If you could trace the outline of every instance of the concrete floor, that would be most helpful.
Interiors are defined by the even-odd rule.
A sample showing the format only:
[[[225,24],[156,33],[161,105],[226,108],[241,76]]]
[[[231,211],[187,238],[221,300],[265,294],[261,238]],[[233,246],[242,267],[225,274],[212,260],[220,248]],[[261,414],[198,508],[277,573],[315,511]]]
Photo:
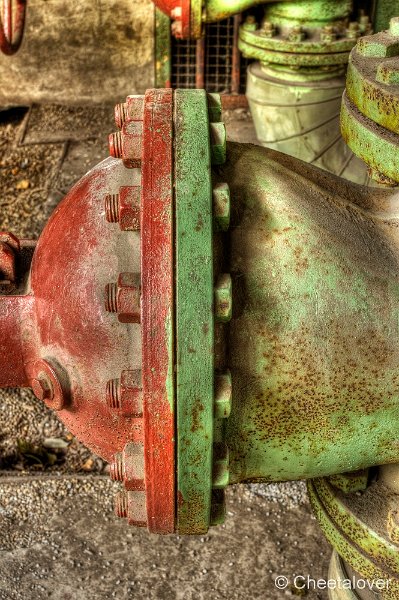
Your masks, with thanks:
[[[127,527],[113,516],[112,501],[114,487],[103,474],[105,464],[69,434],[54,414],[43,407],[29,391],[4,390],[0,395],[0,600],[17,599],[97,600],[112,598],[240,599],[257,598],[276,600],[303,595],[310,599],[327,600],[325,592],[295,589],[292,584],[294,575],[308,575],[314,579],[327,577],[330,548],[323,538],[311,513],[302,484],[275,486],[239,486],[228,491],[228,517],[225,525],[212,529],[207,536],[199,538],[173,536],[162,538]],[[111,108],[98,108],[32,107],[29,112],[19,111],[0,115],[0,228],[25,237],[37,236],[54,208],[73,183],[98,161],[107,156],[107,134],[114,129]],[[22,439],[40,446],[46,438],[55,436],[68,441],[69,447],[63,461],[51,468],[31,469],[18,452],[18,441]],[[253,126],[245,110],[225,114],[230,140],[255,141]],[[289,579],[287,590],[279,591],[273,583],[278,574]]]

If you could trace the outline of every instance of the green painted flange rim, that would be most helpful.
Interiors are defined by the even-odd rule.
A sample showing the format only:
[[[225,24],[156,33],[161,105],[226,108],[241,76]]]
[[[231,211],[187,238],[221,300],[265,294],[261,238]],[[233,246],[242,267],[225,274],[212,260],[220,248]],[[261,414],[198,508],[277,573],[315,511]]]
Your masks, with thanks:
[[[328,541],[343,559],[358,573],[370,581],[379,579],[384,580],[389,580],[389,586],[388,590],[384,590],[384,600],[399,598],[399,581],[395,573],[384,566],[376,563],[371,551],[367,552],[357,544],[358,540],[353,539],[341,528],[340,513],[338,512],[331,517],[320,495],[322,479],[315,479],[307,481],[308,494],[313,511],[320,526]],[[332,493],[330,500],[333,504],[335,499]],[[367,539],[362,541],[367,544]]]
[[[391,85],[377,79],[385,78],[388,82],[391,76],[396,75],[396,65],[392,65],[393,71],[389,69],[390,61],[385,59],[369,57],[365,58],[354,49],[350,56],[347,75],[346,88],[348,97],[358,108],[362,113],[373,121],[395,133],[399,133],[399,99],[398,86],[396,82]],[[399,67],[397,73],[399,77]]]
[[[176,347],[177,433],[177,532],[184,534],[201,534],[208,530],[211,518],[214,386],[214,347],[213,226],[210,137],[207,96],[205,90],[175,90],[175,191],[176,233]]]
[[[354,153],[368,164],[370,168],[381,173],[386,177],[394,181],[399,182],[399,136],[375,123],[362,114],[355,105],[349,99],[345,91],[344,93],[341,108],[341,132],[345,141]]]
[[[348,63],[349,51],[345,52],[318,54],[291,52],[281,52],[260,47],[256,45],[257,39],[248,39],[248,35],[242,36],[241,31],[238,43],[238,47],[245,57],[255,59],[265,63],[278,64],[296,67],[316,67],[325,66],[344,65]]]
[[[265,37],[260,29],[252,30],[247,28],[246,23],[240,26],[239,36],[241,40],[260,49],[276,52],[292,53],[300,55],[306,54],[327,55],[334,55],[344,53],[347,59],[349,53],[355,45],[357,40],[345,38],[330,42],[306,40],[298,42],[278,37]]]
[[[360,519],[350,510],[350,506],[342,500],[342,494],[337,490],[323,477],[314,481],[314,487],[327,515],[336,522],[343,533],[349,539],[353,539],[358,547],[365,555],[369,555],[375,561],[395,573],[399,573],[399,557],[398,546],[392,543],[385,538]]]

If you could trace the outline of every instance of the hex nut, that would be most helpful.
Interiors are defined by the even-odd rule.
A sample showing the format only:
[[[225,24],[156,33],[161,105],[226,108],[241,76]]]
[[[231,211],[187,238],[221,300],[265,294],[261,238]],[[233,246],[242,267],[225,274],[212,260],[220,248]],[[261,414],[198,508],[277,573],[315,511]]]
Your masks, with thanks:
[[[213,208],[214,230],[217,231],[227,231],[229,227],[230,221],[231,204],[230,199],[230,190],[227,183],[217,183],[213,189]]]
[[[105,309],[109,312],[118,314],[118,320],[122,323],[140,323],[141,316],[141,312],[140,308],[141,304],[140,300],[141,288],[140,273],[120,273],[117,283],[108,284],[105,289]]]
[[[117,307],[118,313],[118,320],[122,323],[140,323],[141,314],[140,313],[140,290],[141,286],[140,279],[140,275],[135,273],[120,273],[118,280]]]
[[[226,130],[224,122],[216,122],[214,123],[210,123],[210,133],[211,155],[211,159],[212,165],[220,165],[225,163],[226,159]]]
[[[108,381],[106,389],[106,398],[107,404],[111,410],[118,412],[126,416],[137,417],[141,417],[143,409],[143,401],[141,375],[141,370],[126,370],[121,373],[121,378],[113,379]]]
[[[110,155],[115,158],[121,158],[125,161],[129,162],[131,167],[138,167],[141,165],[142,153],[142,145],[143,125],[143,121],[129,121],[129,120],[124,123],[121,131],[110,134],[109,139],[109,145]]]
[[[135,231],[140,230],[140,213],[141,191],[141,186],[125,186],[120,188],[119,199],[119,223],[122,231]]]
[[[122,128],[125,122],[128,120],[138,121],[143,120],[144,106],[144,95],[129,95],[127,98],[125,103],[117,104],[115,107],[115,123],[118,128]]]
[[[232,407],[232,379],[230,370],[228,370],[224,373],[215,374],[215,390],[214,413],[214,417],[217,419],[227,418],[230,416]]]
[[[141,527],[147,527],[146,495],[144,491],[128,491],[127,494],[127,500],[128,508],[127,512],[128,518],[128,524],[132,526]]]
[[[217,321],[222,322],[227,322],[231,320],[232,316],[232,280],[230,274],[223,274],[219,276],[216,284],[214,296],[215,300],[215,316]]]

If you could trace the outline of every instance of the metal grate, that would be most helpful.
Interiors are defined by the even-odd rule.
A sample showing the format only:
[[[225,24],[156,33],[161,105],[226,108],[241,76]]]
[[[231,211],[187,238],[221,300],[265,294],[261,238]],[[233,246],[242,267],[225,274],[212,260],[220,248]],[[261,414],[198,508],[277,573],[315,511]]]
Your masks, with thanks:
[[[249,61],[240,55],[237,46],[238,25],[240,17],[233,17],[224,20],[206,25],[204,39],[197,41],[172,39],[171,83],[173,88],[183,88],[204,87],[207,91],[230,94],[235,93],[245,93],[246,69]]]
[[[194,88],[196,80],[196,40],[178,40],[172,36],[171,84],[172,88]]]

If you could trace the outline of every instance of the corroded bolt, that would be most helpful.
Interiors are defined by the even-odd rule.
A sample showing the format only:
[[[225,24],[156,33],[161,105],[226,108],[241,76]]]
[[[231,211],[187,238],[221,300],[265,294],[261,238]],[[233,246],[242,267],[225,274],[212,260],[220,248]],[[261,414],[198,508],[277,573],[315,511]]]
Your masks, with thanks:
[[[144,491],[130,491],[127,493],[128,501],[128,524],[133,526],[140,527],[147,527],[146,495]]]
[[[140,323],[140,275],[135,273],[120,273],[117,283],[112,283],[107,285],[105,291],[105,307],[108,313],[118,313],[118,320],[122,323]]]
[[[120,411],[125,415],[140,417],[142,416],[143,404],[142,389],[141,370],[126,370],[121,373],[121,378],[113,379],[108,382],[106,388],[106,400],[107,404],[111,410]]]
[[[337,35],[333,27],[334,26],[324,26],[322,30],[320,36],[321,41],[329,43],[334,41],[337,39]]]
[[[225,522],[226,512],[225,494],[223,489],[213,489],[212,492],[211,510],[210,523],[213,526],[221,525]]]
[[[227,183],[219,183],[214,186],[213,191],[213,211],[214,229],[217,231],[227,231],[230,223],[230,190]]]
[[[142,152],[143,121],[138,121],[128,120],[123,126],[121,131],[110,134],[109,139],[109,147],[110,155],[115,158],[121,158],[126,161],[130,161],[133,166],[139,166],[141,162]]]
[[[119,452],[114,455],[113,461],[110,465],[110,470],[109,472],[111,480],[118,481],[122,482],[124,478],[124,474],[123,455]]]
[[[358,471],[334,475],[330,476],[329,480],[332,485],[338,489],[345,493],[351,493],[361,491],[366,491],[368,484],[368,477],[369,473],[368,469],[358,470]]]
[[[255,31],[257,28],[257,23],[255,17],[251,15],[247,15],[246,19],[242,26],[243,29],[249,31]]]
[[[182,38],[183,30],[183,26],[181,21],[179,20],[177,21],[173,21],[171,27],[171,29],[172,35],[178,39],[180,39]]]
[[[388,533],[391,541],[395,543],[399,543],[399,512],[396,510],[390,510],[388,514],[387,527]]]
[[[218,279],[215,288],[214,296],[215,308],[215,316],[217,321],[222,322],[227,322],[231,320],[232,316],[232,280],[230,274],[221,274]]]
[[[108,194],[105,198],[105,212],[107,221],[111,223],[119,223],[121,231],[132,231],[140,229],[140,211],[141,189],[139,186],[122,186],[120,190],[119,194]]]
[[[232,380],[231,373],[228,369],[226,372],[217,374],[215,378],[215,390],[214,413],[214,417],[218,419],[226,418],[230,417],[232,405]]]
[[[47,400],[50,401],[53,399],[54,395],[53,388],[51,382],[48,378],[45,373],[40,373],[37,378],[34,378],[31,382],[31,387],[35,396],[40,400],[45,401]]]
[[[122,453],[116,453],[110,466],[110,480],[123,482],[126,490],[130,491],[141,490],[145,490],[144,476],[145,478],[144,467],[144,448],[142,442],[129,442],[126,445]]]
[[[213,448],[213,464],[212,487],[215,489],[223,489],[227,487],[229,482],[229,453],[227,445],[219,442],[220,443],[214,443]]]
[[[121,158],[122,156],[122,134],[119,130],[118,132],[111,133],[109,137],[109,147],[110,155],[115,158]]]
[[[363,37],[357,42],[356,51],[363,56],[374,58],[381,58],[397,56],[399,55],[399,40],[385,34],[380,33],[375,35]]]
[[[138,121],[143,120],[144,104],[144,96],[140,95],[131,95],[127,97],[127,98],[125,103],[117,104],[115,107],[115,122],[118,128],[122,128],[125,122],[128,120]]]
[[[222,117],[222,106],[220,94],[216,93],[208,93],[207,96],[208,104],[208,108],[209,122],[213,123],[220,122]]]
[[[349,39],[353,39],[359,37],[361,33],[360,31],[360,27],[358,22],[354,21],[349,23],[349,26],[346,31],[346,34]]]
[[[392,17],[390,21],[390,26],[389,30],[392,36],[399,36],[399,17]]]
[[[370,21],[369,16],[362,13],[359,19],[359,24],[360,32],[363,34],[367,34],[371,33],[371,26],[372,28]]]
[[[118,491],[115,497],[115,514],[120,518],[127,518],[128,516],[128,497],[126,492],[124,491]]]
[[[224,122],[217,122],[209,124],[210,130],[211,156],[212,165],[220,165],[225,163],[226,159],[226,130]]]
[[[263,21],[262,26],[259,32],[261,36],[265,37],[270,38],[274,36],[276,32],[276,30],[273,24],[269,21]]]
[[[399,60],[396,58],[394,58],[382,63],[378,65],[377,70],[376,76],[376,80],[386,85],[399,85]]]
[[[115,123],[118,128],[121,128],[126,120],[127,120],[127,104],[125,103],[117,103],[115,107]]]
[[[17,254],[20,250],[20,242],[13,234],[6,232],[0,232],[0,280],[6,281],[12,283],[16,280],[16,258]]]
[[[296,26],[292,28],[293,29],[289,32],[288,37],[289,41],[294,42],[300,42],[304,40],[306,35],[301,26]]]

